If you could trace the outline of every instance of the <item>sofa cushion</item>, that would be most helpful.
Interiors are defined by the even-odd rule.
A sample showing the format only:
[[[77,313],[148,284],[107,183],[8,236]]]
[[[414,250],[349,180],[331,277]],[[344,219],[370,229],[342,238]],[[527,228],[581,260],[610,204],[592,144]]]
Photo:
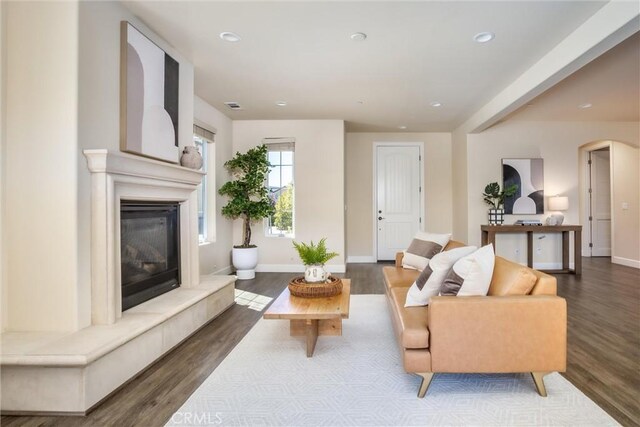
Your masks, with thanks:
[[[387,288],[403,287],[408,288],[416,279],[420,273],[419,271],[415,270],[406,269],[399,267],[384,266],[383,269],[383,275],[385,280],[385,284]]]
[[[450,240],[451,234],[436,234],[432,233],[418,232],[405,252],[402,262],[403,262],[402,266],[406,268],[422,270],[428,265],[430,259],[435,255],[443,250]]]
[[[404,305],[409,287],[397,287],[390,289],[390,294],[395,318],[394,321],[399,322],[400,335],[399,340],[402,347],[408,349],[421,349],[428,348],[429,344],[428,315],[428,307],[411,307],[405,308]]]
[[[492,244],[484,246],[471,254],[458,260],[445,278],[440,289],[440,295],[447,296],[459,296],[486,295],[490,286],[494,268],[495,261],[495,257]]]
[[[478,247],[472,246],[459,247],[442,252],[436,255],[430,260],[429,265],[425,268],[412,285],[408,292],[405,307],[416,306],[423,306],[428,304],[431,297],[438,295],[441,286],[444,280],[456,261],[476,251]]]
[[[488,295],[493,296],[522,295],[526,295],[530,293],[536,283],[537,278],[532,269],[522,266],[516,267],[511,263],[499,257],[496,257],[491,284],[489,288]]]

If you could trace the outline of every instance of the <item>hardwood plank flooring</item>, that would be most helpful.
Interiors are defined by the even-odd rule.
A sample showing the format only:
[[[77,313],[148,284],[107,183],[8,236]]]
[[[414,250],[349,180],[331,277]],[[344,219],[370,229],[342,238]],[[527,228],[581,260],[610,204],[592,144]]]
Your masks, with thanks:
[[[557,275],[559,292],[568,302],[568,365],[565,377],[624,426],[640,426],[640,287],[640,272],[636,269],[610,264],[609,259],[584,258],[582,276]],[[5,426],[159,426],[167,422],[171,416],[224,359],[260,318],[262,313],[243,305],[235,305],[201,329],[168,354],[110,396],[86,417],[29,417],[1,416],[0,425]],[[383,294],[381,264],[349,264],[345,276],[351,279],[351,294]],[[274,298],[281,292],[292,274],[286,273],[259,273],[254,280],[238,281],[236,288]]]

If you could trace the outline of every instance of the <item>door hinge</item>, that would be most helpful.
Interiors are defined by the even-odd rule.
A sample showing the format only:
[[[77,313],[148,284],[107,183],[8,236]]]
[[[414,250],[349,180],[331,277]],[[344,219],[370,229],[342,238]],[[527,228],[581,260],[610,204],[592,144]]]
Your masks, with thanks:
[[[588,190],[589,195],[590,194],[592,193],[592,189],[590,187]]]
[[[592,164],[592,160],[590,158],[588,161],[588,165],[591,165]]]
[[[592,248],[593,247],[593,243],[589,243],[589,248]]]
[[[422,189],[423,188],[419,187],[419,193],[421,193]]]
[[[421,155],[419,155],[419,161],[421,161]]]
[[[420,225],[422,223],[421,218],[420,216],[419,221]]]
[[[591,221],[593,220],[593,217],[591,216],[589,216],[588,220]]]

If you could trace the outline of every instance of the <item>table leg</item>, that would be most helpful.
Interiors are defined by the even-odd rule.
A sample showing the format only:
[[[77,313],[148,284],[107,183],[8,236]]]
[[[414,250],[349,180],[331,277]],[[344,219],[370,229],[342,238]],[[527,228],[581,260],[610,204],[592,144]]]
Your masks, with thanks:
[[[307,357],[312,357],[316,344],[318,336],[318,323],[319,323],[317,319],[310,319],[305,321],[306,327],[306,337],[307,353]]]
[[[488,232],[484,230],[482,230],[481,233],[481,245],[484,246],[488,244]]]
[[[562,269],[568,272],[569,270],[569,237],[570,235],[569,231],[563,231],[562,234]]]
[[[527,264],[529,268],[533,268],[533,232],[529,231],[527,231]]]
[[[581,253],[582,249],[581,236],[581,231],[574,231],[574,271],[576,275],[581,275],[582,265],[582,257]]]

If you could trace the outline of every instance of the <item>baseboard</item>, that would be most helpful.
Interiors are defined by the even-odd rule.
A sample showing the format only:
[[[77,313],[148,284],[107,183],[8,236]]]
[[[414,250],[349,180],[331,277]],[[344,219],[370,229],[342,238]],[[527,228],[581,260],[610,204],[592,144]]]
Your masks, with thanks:
[[[295,273],[304,273],[304,266],[300,264],[258,264],[255,271],[258,272],[272,272]],[[325,266],[326,270],[332,273],[346,273],[346,267],[344,264],[338,265],[331,264]]]
[[[214,275],[230,275],[232,271],[232,266],[230,265],[223,268],[212,273]]]
[[[533,264],[533,268],[539,270],[562,270],[563,266],[561,262],[554,262],[540,263],[534,262]],[[573,269],[574,267],[574,263],[570,263],[569,268]]]
[[[373,256],[348,256],[346,262],[349,263],[376,263],[377,261],[375,257]]]
[[[617,264],[635,268],[640,270],[640,261],[638,260],[629,259],[621,257],[620,257],[615,256],[611,257],[611,262]]]

